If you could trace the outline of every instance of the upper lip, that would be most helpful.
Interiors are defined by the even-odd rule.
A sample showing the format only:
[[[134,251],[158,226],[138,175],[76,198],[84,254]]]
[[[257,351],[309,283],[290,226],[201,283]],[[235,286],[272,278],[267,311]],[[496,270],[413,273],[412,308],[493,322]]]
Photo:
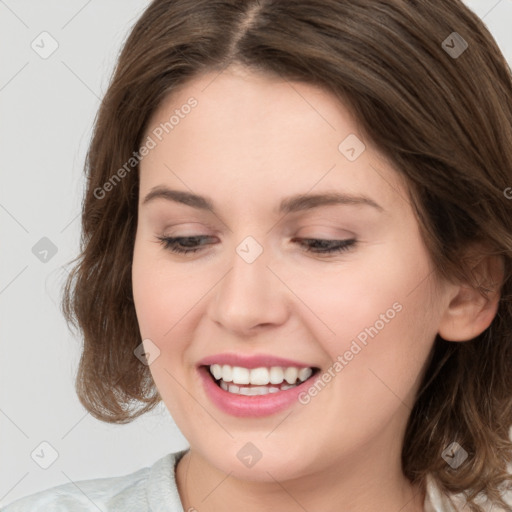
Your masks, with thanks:
[[[203,358],[198,364],[200,366],[209,366],[215,364],[235,366],[243,367],[251,369],[253,368],[278,366],[285,367],[312,368],[316,368],[310,364],[266,354],[246,355],[231,353],[222,353]]]

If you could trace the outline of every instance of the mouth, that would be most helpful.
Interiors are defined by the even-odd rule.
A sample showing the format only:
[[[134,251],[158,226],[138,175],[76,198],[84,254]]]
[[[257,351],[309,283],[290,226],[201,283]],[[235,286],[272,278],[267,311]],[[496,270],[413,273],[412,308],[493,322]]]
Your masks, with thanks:
[[[201,365],[203,370],[217,386],[226,392],[234,395],[253,396],[258,396],[284,392],[285,391],[297,387],[314,378],[321,370],[316,367],[275,366],[267,367],[249,368],[238,366],[214,364],[210,365]]]

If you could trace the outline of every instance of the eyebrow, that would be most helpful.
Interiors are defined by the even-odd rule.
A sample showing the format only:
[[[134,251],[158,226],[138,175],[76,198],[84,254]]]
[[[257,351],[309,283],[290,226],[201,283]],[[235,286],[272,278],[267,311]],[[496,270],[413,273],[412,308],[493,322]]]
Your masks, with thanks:
[[[279,205],[276,213],[282,214],[309,210],[318,207],[337,204],[344,205],[364,205],[372,207],[381,212],[385,211],[383,207],[367,196],[336,192],[331,192],[327,193],[307,194],[298,194],[283,199]],[[161,185],[152,188],[141,203],[145,205],[157,199],[162,199],[186,205],[201,210],[209,210],[216,214],[214,204],[211,198],[194,194],[189,192],[170,189]]]

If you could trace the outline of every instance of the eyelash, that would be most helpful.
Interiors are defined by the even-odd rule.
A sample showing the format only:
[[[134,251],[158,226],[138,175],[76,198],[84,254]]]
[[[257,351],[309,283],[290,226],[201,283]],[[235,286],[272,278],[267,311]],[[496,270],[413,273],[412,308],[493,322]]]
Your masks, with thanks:
[[[309,244],[304,248],[304,244],[300,244],[304,251],[316,254],[335,254],[350,250],[357,243],[357,239],[335,240],[305,238],[303,239],[293,239],[311,242],[322,245],[328,244],[336,244],[333,248],[332,246],[322,250],[313,250]],[[207,236],[174,237],[163,237],[157,236],[157,238],[166,250],[176,253],[187,255],[199,251],[200,247],[184,249],[178,246],[180,240],[189,240],[211,238]]]

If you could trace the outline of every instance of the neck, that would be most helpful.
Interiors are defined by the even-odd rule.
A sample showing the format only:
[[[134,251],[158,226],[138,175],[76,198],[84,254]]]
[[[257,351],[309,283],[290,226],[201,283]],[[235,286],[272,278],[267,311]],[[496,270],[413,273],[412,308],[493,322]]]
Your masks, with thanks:
[[[320,472],[311,473],[292,479],[279,481],[273,477],[266,481],[242,480],[219,470],[198,453],[191,449],[180,460],[176,469],[176,480],[184,510],[207,512],[232,511],[256,512],[278,510],[282,512],[297,512],[305,510],[314,510],[320,512],[338,512],[342,511],[363,512],[374,510],[381,512],[424,512],[425,489],[410,483],[404,476],[398,466],[398,471],[390,471],[379,466],[377,458],[371,456],[368,461],[376,463],[359,472],[357,468],[363,466],[352,461],[325,468]]]

